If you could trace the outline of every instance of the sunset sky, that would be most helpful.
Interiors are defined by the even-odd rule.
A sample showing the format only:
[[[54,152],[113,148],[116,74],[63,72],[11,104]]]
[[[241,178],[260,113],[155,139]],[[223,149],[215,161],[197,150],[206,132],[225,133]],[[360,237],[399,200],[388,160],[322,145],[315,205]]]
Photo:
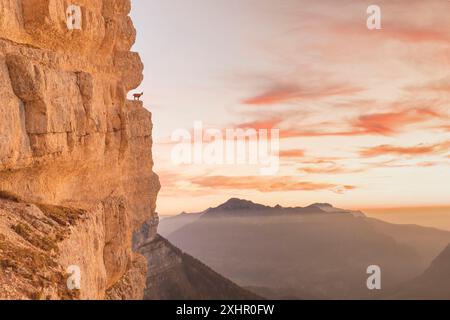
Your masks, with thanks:
[[[155,170],[160,176],[163,188],[158,198],[158,212],[163,215],[197,211],[216,205],[231,197],[239,197],[270,205],[307,205],[314,202],[329,202],[339,207],[360,209],[391,207],[450,206],[450,0],[389,0],[381,1],[341,0],[191,0],[133,0],[132,17],[139,35],[134,50],[140,53],[145,66],[145,79],[139,91],[144,91],[145,106],[153,113]],[[173,145],[168,142],[173,131],[182,128],[192,131],[194,120],[215,128],[279,128],[281,138],[281,166],[277,176],[260,176],[258,166],[239,166],[173,165],[170,158]],[[366,8],[372,4],[380,5],[382,12],[382,30],[368,30]]]

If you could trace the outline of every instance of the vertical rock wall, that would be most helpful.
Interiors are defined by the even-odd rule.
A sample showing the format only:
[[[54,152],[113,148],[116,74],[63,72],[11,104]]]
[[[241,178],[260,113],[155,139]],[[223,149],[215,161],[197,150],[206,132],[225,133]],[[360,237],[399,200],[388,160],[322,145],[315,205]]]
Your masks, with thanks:
[[[17,195],[21,203],[53,205],[84,210],[86,214],[67,225],[66,236],[58,241],[58,251],[53,255],[63,269],[69,265],[80,265],[82,275],[81,298],[138,298],[141,289],[132,286],[143,271],[142,259],[133,255],[131,248],[132,232],[148,219],[155,218],[156,197],[160,187],[157,176],[153,173],[151,123],[151,115],[140,102],[126,100],[127,93],[141,84],[143,65],[138,54],[129,51],[135,39],[135,31],[129,16],[131,0],[0,0],[0,177],[0,192]],[[82,18],[81,30],[68,30],[66,23],[66,10],[70,5],[77,5],[81,8]],[[4,215],[18,216],[8,210]],[[33,232],[35,226],[25,221]],[[14,226],[4,222],[5,229]]]

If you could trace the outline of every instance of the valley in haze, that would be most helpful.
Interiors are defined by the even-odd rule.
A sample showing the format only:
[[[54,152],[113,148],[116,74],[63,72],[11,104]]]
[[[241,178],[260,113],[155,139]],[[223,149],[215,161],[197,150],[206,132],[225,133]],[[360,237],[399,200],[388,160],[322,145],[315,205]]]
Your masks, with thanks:
[[[429,227],[450,231],[450,207],[442,206],[438,207],[434,207],[392,208],[368,209],[364,209],[364,211],[368,216],[392,223],[399,224],[417,224],[417,225]]]
[[[231,199],[221,205],[198,213],[184,213],[178,216],[162,219],[158,232],[180,249],[198,259],[231,281],[266,298],[273,299],[336,299],[445,298],[449,296],[450,288],[439,281],[440,276],[448,278],[448,246],[450,242],[450,232],[421,226],[392,224],[366,216],[363,212],[339,209],[325,203],[318,203],[303,207],[286,208],[281,206],[270,207],[239,199]],[[366,283],[368,277],[367,268],[372,265],[380,266],[382,273],[382,290],[368,290]]]
[[[260,300],[261,297],[253,293],[238,286],[229,280],[223,277],[196,259],[184,253],[158,234],[155,239],[139,248],[139,252],[147,258],[148,269],[148,273],[144,295],[144,300],[206,300],[210,299],[215,300]]]

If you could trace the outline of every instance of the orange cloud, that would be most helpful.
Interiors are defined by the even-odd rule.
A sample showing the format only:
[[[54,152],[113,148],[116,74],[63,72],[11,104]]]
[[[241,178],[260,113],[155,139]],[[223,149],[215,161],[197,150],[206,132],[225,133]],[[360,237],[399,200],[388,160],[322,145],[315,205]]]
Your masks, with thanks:
[[[363,91],[363,88],[349,85],[334,85],[322,87],[315,87],[308,88],[295,85],[274,85],[273,87],[266,90],[262,93],[256,96],[242,100],[242,104],[258,106],[259,105],[272,105],[304,99],[319,99],[334,96],[351,95]]]
[[[246,176],[240,176],[236,177],[228,176],[209,176],[205,177],[199,177],[192,180],[193,183],[201,187],[218,189],[251,190],[256,190],[264,193],[288,191],[305,191],[326,190],[330,190],[334,192],[342,192],[346,190],[351,190],[355,188],[354,186],[329,184],[330,183],[319,183],[304,181],[298,181],[289,176],[268,177]]]
[[[249,98],[242,101],[243,104],[252,105],[268,105],[286,102],[290,101],[296,98],[298,93],[298,89],[294,87],[288,87],[290,86],[282,87],[282,86],[270,89],[261,94],[254,97]]]
[[[314,158],[303,160],[302,161],[303,164],[312,164],[316,165],[321,164],[327,164],[332,165],[336,164],[336,161],[343,160],[345,160],[345,158],[335,157],[323,157],[319,158]]]
[[[411,147],[404,147],[389,145],[382,145],[365,149],[360,152],[360,155],[364,157],[375,157],[385,155],[406,155],[410,156],[417,155],[433,155],[438,153],[447,152],[450,147],[450,142],[446,142],[442,143],[429,145],[419,145]]]
[[[304,173],[311,174],[335,174],[354,173],[358,173],[366,171],[370,169],[370,168],[366,166],[359,168],[348,168],[343,165],[339,164],[339,161],[347,159],[341,158],[333,158],[330,157],[326,158],[313,158],[300,161],[302,165],[309,165],[307,166],[298,168],[297,170]]]
[[[176,172],[165,170],[167,171],[159,171],[158,174],[160,182],[163,187],[171,187],[175,186],[176,182],[183,180],[184,177],[180,174]]]
[[[442,164],[440,162],[436,162],[428,161],[426,162],[422,162],[417,164],[418,166],[423,167],[431,167]]]
[[[394,40],[407,43],[421,44],[422,43],[440,43],[448,45],[450,42],[450,34],[448,30],[448,25],[441,25],[440,28],[434,24],[431,29],[423,25],[419,26],[408,25],[392,22],[385,23],[381,32],[372,32],[362,25],[355,25],[354,23],[342,22],[337,22],[330,24],[330,30],[340,35],[346,36],[371,37],[381,40]]]
[[[442,126],[438,126],[433,129],[437,129],[445,131],[450,132],[450,125],[440,125]]]
[[[324,123],[308,125],[310,129],[280,128],[280,138],[315,137],[340,136],[381,135],[394,135],[403,131],[407,126],[423,123],[432,120],[442,120],[445,116],[437,112],[430,106],[425,108],[418,108],[406,109],[399,111],[362,115],[355,119],[341,123]],[[315,128],[329,128],[344,124],[346,128],[339,130],[324,130]]]
[[[300,149],[293,149],[289,150],[284,150],[279,152],[279,156],[283,158],[297,158],[302,157],[305,155],[305,151]]]
[[[276,117],[274,118],[257,120],[243,123],[236,125],[238,126],[235,127],[244,129],[247,128],[251,128],[256,130],[263,129],[272,129],[278,127],[284,120],[284,119],[280,117]]]
[[[450,163],[441,161],[425,161],[417,163],[402,163],[397,160],[390,160],[388,161],[379,162],[373,163],[362,163],[359,168],[349,168],[345,167],[333,162],[318,162],[318,165],[313,167],[306,167],[298,168],[297,170],[304,173],[311,174],[323,175],[338,174],[344,174],[361,173],[369,171],[374,169],[381,168],[394,168],[417,167],[423,167],[423,168],[446,164],[450,164]]]
[[[416,93],[421,90],[433,92],[450,94],[450,78],[443,78],[445,79],[441,79],[420,85],[409,86],[405,88],[405,90],[411,92]]]
[[[319,131],[309,130],[311,131],[306,130],[286,129],[285,130],[281,129],[280,132],[280,138],[284,138],[284,139],[288,138],[307,137],[315,137],[338,136],[350,136],[366,134],[364,132],[360,131]]]
[[[395,28],[384,28],[382,33],[381,33],[383,37],[394,39],[404,42],[416,43],[429,42],[441,42],[447,45],[450,41],[450,36],[448,31],[431,29],[417,28],[399,28],[395,29]]]
[[[309,167],[299,168],[298,171],[303,172],[309,174],[340,174],[357,173],[365,171],[365,169],[350,169],[336,165],[329,165],[331,166],[319,167]]]
[[[430,108],[422,108],[418,109],[411,109],[398,112],[380,113],[360,116],[353,125],[363,133],[366,134],[372,134],[391,135],[397,133],[407,126],[410,125],[424,122],[434,118],[439,118],[439,114]]]

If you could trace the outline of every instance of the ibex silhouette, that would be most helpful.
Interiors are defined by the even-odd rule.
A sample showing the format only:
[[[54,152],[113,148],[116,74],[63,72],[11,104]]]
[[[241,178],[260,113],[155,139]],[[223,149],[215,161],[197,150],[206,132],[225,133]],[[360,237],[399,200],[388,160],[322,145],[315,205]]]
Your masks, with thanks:
[[[140,98],[143,96],[144,92],[140,93],[137,93],[133,94],[134,100],[136,101],[140,101]]]

